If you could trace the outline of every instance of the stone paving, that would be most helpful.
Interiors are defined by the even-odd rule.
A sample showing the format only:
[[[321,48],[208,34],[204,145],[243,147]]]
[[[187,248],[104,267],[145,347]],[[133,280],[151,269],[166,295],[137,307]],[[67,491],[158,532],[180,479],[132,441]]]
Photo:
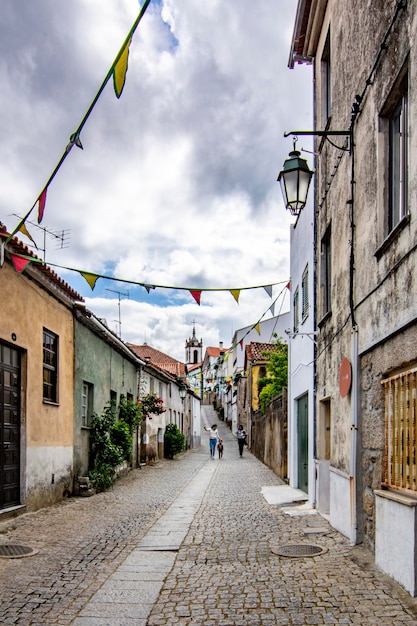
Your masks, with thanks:
[[[360,547],[353,547],[320,516],[301,506],[287,508],[269,503],[263,495],[283,484],[275,474],[246,451],[240,459],[234,436],[220,423],[225,446],[223,459],[210,459],[204,430],[202,448],[181,454],[175,461],[162,460],[156,465],[133,471],[117,482],[113,491],[87,498],[70,498],[61,504],[0,523],[0,542],[26,545],[38,550],[34,556],[18,559],[0,559],[0,623],[44,626],[51,624],[81,626],[164,626],[168,625],[241,626],[333,624],[417,625],[417,601],[374,567],[372,557]],[[276,547],[305,544],[323,547],[323,552],[315,557],[291,558],[276,555]]]

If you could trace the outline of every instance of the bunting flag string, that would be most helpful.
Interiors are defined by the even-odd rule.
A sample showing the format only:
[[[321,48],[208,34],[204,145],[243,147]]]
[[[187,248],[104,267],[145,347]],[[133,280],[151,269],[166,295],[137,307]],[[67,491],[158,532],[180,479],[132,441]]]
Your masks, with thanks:
[[[38,223],[41,223],[45,210],[47,190],[53,180],[71,151],[74,145],[83,150],[83,148],[80,138],[80,134],[111,77],[113,76],[114,88],[117,98],[120,98],[125,82],[128,63],[129,46],[133,36],[151,0],[145,0],[143,5],[108,72],[94,98],[77,129],[70,137],[70,139],[61,157],[36,201],[20,221],[4,243],[5,245],[17,233],[28,218],[38,203]]]
[[[218,287],[196,288],[181,286],[155,284],[151,284],[139,281],[135,281],[123,278],[102,274],[49,262],[47,264],[41,259],[37,257],[14,252],[10,254],[15,258],[25,259],[26,261],[53,267],[63,270],[77,272],[86,280],[93,291],[98,279],[101,278],[108,280],[141,286],[145,288],[149,294],[151,289],[164,289],[188,291],[199,305],[201,304],[201,296],[202,292],[230,292],[238,303],[240,291],[252,290],[261,288],[265,289],[265,285],[248,286],[237,288],[224,288]],[[280,281],[275,283],[271,283],[267,286],[271,288],[271,294],[273,286],[280,285],[288,281]]]
[[[245,334],[237,343],[233,345],[218,358],[222,361],[226,361],[229,357],[232,351],[239,345],[242,351],[244,346],[244,339],[249,335],[251,331],[255,329],[259,335],[261,334],[260,329],[260,324],[263,319],[267,314],[269,309],[267,309],[259,319],[256,323],[249,327],[249,328]],[[217,364],[212,364],[205,368],[204,373],[207,378],[212,368],[217,369]],[[275,305],[280,297],[285,293],[285,291],[288,287],[289,283],[287,283],[275,299],[273,304]],[[200,371],[195,374],[189,374],[188,377],[191,378],[195,376],[200,376]],[[283,306],[285,295],[282,300],[280,310],[281,311]]]

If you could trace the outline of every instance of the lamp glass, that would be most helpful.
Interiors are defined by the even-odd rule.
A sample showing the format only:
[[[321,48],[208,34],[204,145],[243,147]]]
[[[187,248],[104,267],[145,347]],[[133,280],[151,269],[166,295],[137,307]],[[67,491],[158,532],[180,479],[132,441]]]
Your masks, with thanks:
[[[294,215],[298,215],[305,205],[307,200],[307,195],[310,183],[313,173],[309,168],[306,160],[300,157],[300,151],[293,150],[289,155],[284,164],[283,168],[280,173],[278,179],[280,183],[283,196],[286,208]]]

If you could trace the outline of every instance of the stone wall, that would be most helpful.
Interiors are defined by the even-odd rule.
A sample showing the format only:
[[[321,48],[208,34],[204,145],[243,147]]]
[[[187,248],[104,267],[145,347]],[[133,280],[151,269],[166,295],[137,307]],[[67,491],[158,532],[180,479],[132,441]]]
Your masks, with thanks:
[[[279,396],[275,396],[267,406],[265,416],[259,410],[252,416],[251,443],[251,452],[260,460],[273,470],[283,480],[287,480],[287,391],[286,387]]]

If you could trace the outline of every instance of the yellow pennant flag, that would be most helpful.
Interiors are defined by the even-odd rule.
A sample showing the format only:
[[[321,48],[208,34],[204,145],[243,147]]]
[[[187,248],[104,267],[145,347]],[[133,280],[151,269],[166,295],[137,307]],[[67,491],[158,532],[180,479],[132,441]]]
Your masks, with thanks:
[[[260,336],[261,334],[260,326],[259,321],[254,327],[256,331],[257,331]]]
[[[129,39],[124,48],[114,68],[113,73],[113,78],[114,90],[117,98],[120,98],[125,84],[126,76],[128,66],[129,46],[130,48],[131,39]]]
[[[35,247],[37,248],[37,246],[35,242],[27,229],[25,225],[25,223],[22,223],[19,229],[20,233],[21,232],[32,241]]]
[[[234,289],[230,290],[230,292],[233,296],[237,303],[239,302],[240,290],[238,289]]]
[[[80,273],[87,282],[93,291],[95,286],[97,279],[98,281],[99,276],[97,275],[86,272],[82,272],[82,270]]]

